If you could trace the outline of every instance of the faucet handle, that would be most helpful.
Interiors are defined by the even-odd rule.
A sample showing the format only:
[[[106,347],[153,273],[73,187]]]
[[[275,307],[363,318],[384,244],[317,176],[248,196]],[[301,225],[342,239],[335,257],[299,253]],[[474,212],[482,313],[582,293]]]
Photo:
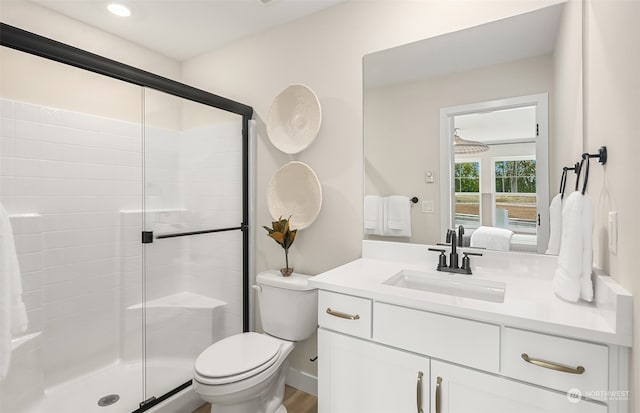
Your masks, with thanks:
[[[442,249],[432,248],[428,248],[429,251],[433,251],[441,253],[440,254],[438,258],[438,264],[437,269],[439,269],[447,267],[446,256],[445,254],[446,250]]]
[[[463,251],[463,253],[466,257],[466,255],[479,256],[483,256],[483,254],[481,253],[473,252]]]
[[[466,271],[468,273],[466,274],[471,274],[470,258],[469,258],[467,254],[464,254],[464,256],[462,260],[462,270]]]
[[[468,252],[463,252],[464,256],[462,260],[462,267],[461,267],[467,274],[471,274],[471,270],[469,254],[470,255],[476,256],[480,256],[484,255],[482,253]]]

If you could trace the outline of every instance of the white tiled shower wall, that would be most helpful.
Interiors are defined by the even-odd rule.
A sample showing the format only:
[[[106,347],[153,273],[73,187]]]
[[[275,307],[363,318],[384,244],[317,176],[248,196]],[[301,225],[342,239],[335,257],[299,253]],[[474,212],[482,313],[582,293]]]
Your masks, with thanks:
[[[122,355],[124,340],[139,340],[139,318],[124,309],[141,302],[143,257],[141,239],[143,201],[143,129],[141,124],[2,99],[0,103],[0,200],[12,217],[30,325],[27,333],[42,332],[37,338],[38,352],[29,352],[29,357],[37,357],[40,368],[24,372],[33,375],[31,383],[41,382],[47,387],[118,360]],[[184,131],[148,128],[145,132],[146,174],[146,207],[154,211],[147,216],[147,229],[164,232],[224,226],[238,226],[241,220],[240,120],[232,124]],[[242,328],[241,277],[241,235],[234,233],[221,234],[156,241],[146,251],[147,300],[187,290],[227,302],[223,319],[231,334]]]

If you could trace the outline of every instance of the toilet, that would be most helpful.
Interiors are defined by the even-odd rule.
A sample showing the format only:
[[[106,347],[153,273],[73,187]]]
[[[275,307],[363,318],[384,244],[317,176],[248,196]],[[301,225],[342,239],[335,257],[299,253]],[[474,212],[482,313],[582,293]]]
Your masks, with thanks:
[[[264,333],[248,332],[230,336],[211,345],[200,354],[195,362],[193,388],[200,398],[212,404],[212,413],[287,413],[283,404],[285,381],[288,369],[288,356],[295,347],[295,342],[307,339],[317,330],[317,291],[307,283],[310,276],[294,273],[288,277],[283,277],[279,271],[266,271],[257,275],[254,288],[257,292],[259,306]]]

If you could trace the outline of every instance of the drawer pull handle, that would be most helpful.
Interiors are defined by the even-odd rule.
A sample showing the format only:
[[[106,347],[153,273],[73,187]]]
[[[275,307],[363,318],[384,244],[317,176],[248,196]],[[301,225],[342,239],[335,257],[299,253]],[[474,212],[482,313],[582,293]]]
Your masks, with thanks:
[[[417,396],[417,413],[422,413],[424,412],[422,406],[422,390],[423,372],[419,370],[418,374],[417,383],[417,388],[416,392]]]
[[[441,389],[442,377],[438,376],[437,377],[435,395],[435,413],[441,413]]]
[[[545,368],[567,373],[574,374],[582,374],[585,372],[585,368],[582,366],[578,366],[574,368],[551,362],[534,358],[530,358],[526,353],[522,353],[521,357],[525,362],[539,366]]]
[[[333,316],[350,320],[358,320],[360,319],[359,315],[353,315],[337,311],[332,310],[331,308],[327,308],[326,313],[327,313]]]

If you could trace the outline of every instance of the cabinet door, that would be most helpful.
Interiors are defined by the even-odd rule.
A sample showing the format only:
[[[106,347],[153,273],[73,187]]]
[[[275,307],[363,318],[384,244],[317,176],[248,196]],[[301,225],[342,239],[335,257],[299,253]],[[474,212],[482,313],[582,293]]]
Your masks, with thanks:
[[[318,332],[318,346],[319,358],[318,375],[319,379],[318,390],[319,413],[353,413],[357,412],[378,413],[429,413],[429,359],[338,333],[325,330],[321,328]]]
[[[566,394],[537,387],[490,374],[456,366],[443,362],[432,360],[431,365],[431,413],[438,413],[535,413],[607,413],[607,407],[601,404],[581,400],[569,399]]]

